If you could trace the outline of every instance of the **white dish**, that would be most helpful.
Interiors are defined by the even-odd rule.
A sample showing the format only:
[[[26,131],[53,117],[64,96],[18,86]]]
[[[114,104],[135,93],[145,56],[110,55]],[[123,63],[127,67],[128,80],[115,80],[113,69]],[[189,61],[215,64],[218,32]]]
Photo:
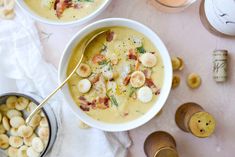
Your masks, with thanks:
[[[53,20],[47,19],[37,14],[28,7],[24,0],[16,0],[17,5],[27,14],[33,18],[34,19],[40,22],[47,24],[61,26],[65,26],[72,25],[70,26],[77,25],[81,25],[93,19],[106,9],[107,5],[108,6],[112,0],[105,0],[105,1],[97,10],[86,16],[78,20],[76,20],[68,22],[64,22]]]
[[[90,33],[100,28],[107,27],[117,26],[121,26],[128,27],[137,31],[143,34],[152,41],[152,42],[159,51],[161,55],[164,64],[165,70],[164,82],[161,89],[161,93],[157,101],[153,106],[146,114],[139,118],[125,123],[117,124],[103,123],[105,122],[98,121],[92,118],[79,108],[77,104],[74,102],[67,85],[64,86],[62,90],[68,102],[68,104],[76,115],[83,121],[92,127],[107,131],[123,131],[130,130],[134,128],[138,127],[144,124],[154,117],[161,109],[164,105],[168,97],[171,88],[172,80],[172,69],[171,60],[167,50],[165,46],[159,37],[150,29],[144,25],[138,22],[132,20],[120,18],[112,18],[108,19],[104,19],[93,23],[87,26],[78,32],[70,41],[67,45],[62,55],[59,66],[59,81],[60,83],[64,81],[66,77],[67,68],[69,60],[74,48],[79,42],[83,38]]]

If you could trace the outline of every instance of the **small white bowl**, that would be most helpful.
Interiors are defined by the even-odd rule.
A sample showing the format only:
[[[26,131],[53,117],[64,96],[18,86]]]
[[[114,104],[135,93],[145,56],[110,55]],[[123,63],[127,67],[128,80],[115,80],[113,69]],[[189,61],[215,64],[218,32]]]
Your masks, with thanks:
[[[72,97],[69,90],[68,85],[65,85],[62,90],[68,102],[68,104],[78,117],[83,121],[92,127],[100,129],[106,131],[124,131],[129,130],[135,128],[144,124],[154,117],[161,109],[165,103],[169,94],[171,88],[172,80],[172,66],[170,57],[167,50],[165,46],[158,36],[154,32],[144,25],[138,22],[127,19],[119,18],[112,18],[108,19],[104,19],[93,23],[87,26],[78,32],[70,41],[67,45],[62,55],[59,66],[59,81],[60,83],[64,81],[66,77],[66,73],[69,60],[73,50],[80,41],[82,39],[87,35],[92,32],[100,28],[107,27],[117,26],[121,26],[128,27],[137,31],[143,34],[152,41],[152,42],[159,51],[161,55],[165,69],[164,74],[164,83],[161,89],[161,93],[158,99],[151,109],[144,115],[132,121],[126,122],[127,123],[114,124],[98,121],[89,116],[77,106]]]
[[[17,5],[27,14],[33,18],[34,19],[40,22],[47,24],[59,26],[66,26],[71,25],[69,26],[78,25],[82,25],[98,16],[99,14],[105,10],[112,0],[105,0],[103,4],[95,11],[88,15],[80,19],[72,21],[67,22],[52,20],[45,18],[39,15],[29,8],[25,2],[23,1],[25,0],[16,0]]]

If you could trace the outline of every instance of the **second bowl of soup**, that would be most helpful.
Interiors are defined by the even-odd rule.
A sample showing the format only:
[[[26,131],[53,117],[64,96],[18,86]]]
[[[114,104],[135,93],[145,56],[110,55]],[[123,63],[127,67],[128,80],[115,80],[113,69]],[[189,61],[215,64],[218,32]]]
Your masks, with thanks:
[[[56,25],[75,25],[73,24],[79,25],[83,24],[88,21],[95,17],[105,9],[111,1],[112,0],[16,0],[17,3],[20,8],[27,12],[30,16],[39,21],[44,23]]]
[[[107,30],[107,32],[100,35],[91,42],[86,49],[82,63],[68,83],[62,90],[73,110],[84,122],[93,127],[108,131],[122,131],[131,129],[139,126],[147,122],[159,112],[166,100],[170,91],[172,75],[171,62],[167,51],[164,45],[155,33],[145,26],[137,22],[126,19],[107,19],[96,22],[86,27],[77,34],[68,45],[60,63],[60,70],[59,78],[61,82],[72,72],[81,56],[81,50],[85,43],[95,34],[100,31]]]

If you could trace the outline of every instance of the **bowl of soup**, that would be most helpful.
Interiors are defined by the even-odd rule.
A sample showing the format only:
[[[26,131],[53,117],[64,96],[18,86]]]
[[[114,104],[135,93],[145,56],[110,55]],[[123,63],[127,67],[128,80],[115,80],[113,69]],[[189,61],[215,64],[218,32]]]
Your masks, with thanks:
[[[84,52],[84,57],[79,67],[62,90],[71,108],[80,119],[89,125],[96,128],[107,131],[123,131],[135,128],[144,124],[154,117],[161,109],[164,105],[170,91],[172,80],[172,67],[170,58],[167,50],[160,38],[150,29],[144,25],[138,22],[132,20],[120,18],[112,18],[98,21],[87,26],[76,34],[67,45],[60,61],[59,70],[59,82],[63,82],[67,76],[71,73],[80,59],[84,45],[93,35],[101,31],[106,31],[94,39],[87,47]]]
[[[20,8],[28,14],[34,19],[43,23],[55,25],[80,25],[94,18],[98,15],[108,6],[111,1],[112,0],[16,0],[16,2]]]

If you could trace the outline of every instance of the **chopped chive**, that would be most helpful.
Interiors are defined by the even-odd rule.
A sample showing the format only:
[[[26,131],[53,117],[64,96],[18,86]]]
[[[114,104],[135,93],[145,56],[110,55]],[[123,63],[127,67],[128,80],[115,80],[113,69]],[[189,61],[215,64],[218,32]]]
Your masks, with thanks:
[[[109,96],[109,93],[113,90],[111,89],[112,88],[108,89],[106,93],[108,93],[106,95],[109,97],[108,94]]]
[[[137,89],[133,87],[130,88],[129,97],[130,97],[135,93]]]
[[[143,44],[141,47],[137,47],[137,51],[140,53],[142,53],[142,54],[146,52],[146,51],[143,46]]]
[[[100,65],[107,65],[109,62],[107,60],[105,60],[97,63]]]
[[[103,46],[100,52],[103,52],[107,50],[107,47],[104,43]]]
[[[114,95],[111,95],[110,97],[111,103],[117,107],[119,106],[119,105]]]

